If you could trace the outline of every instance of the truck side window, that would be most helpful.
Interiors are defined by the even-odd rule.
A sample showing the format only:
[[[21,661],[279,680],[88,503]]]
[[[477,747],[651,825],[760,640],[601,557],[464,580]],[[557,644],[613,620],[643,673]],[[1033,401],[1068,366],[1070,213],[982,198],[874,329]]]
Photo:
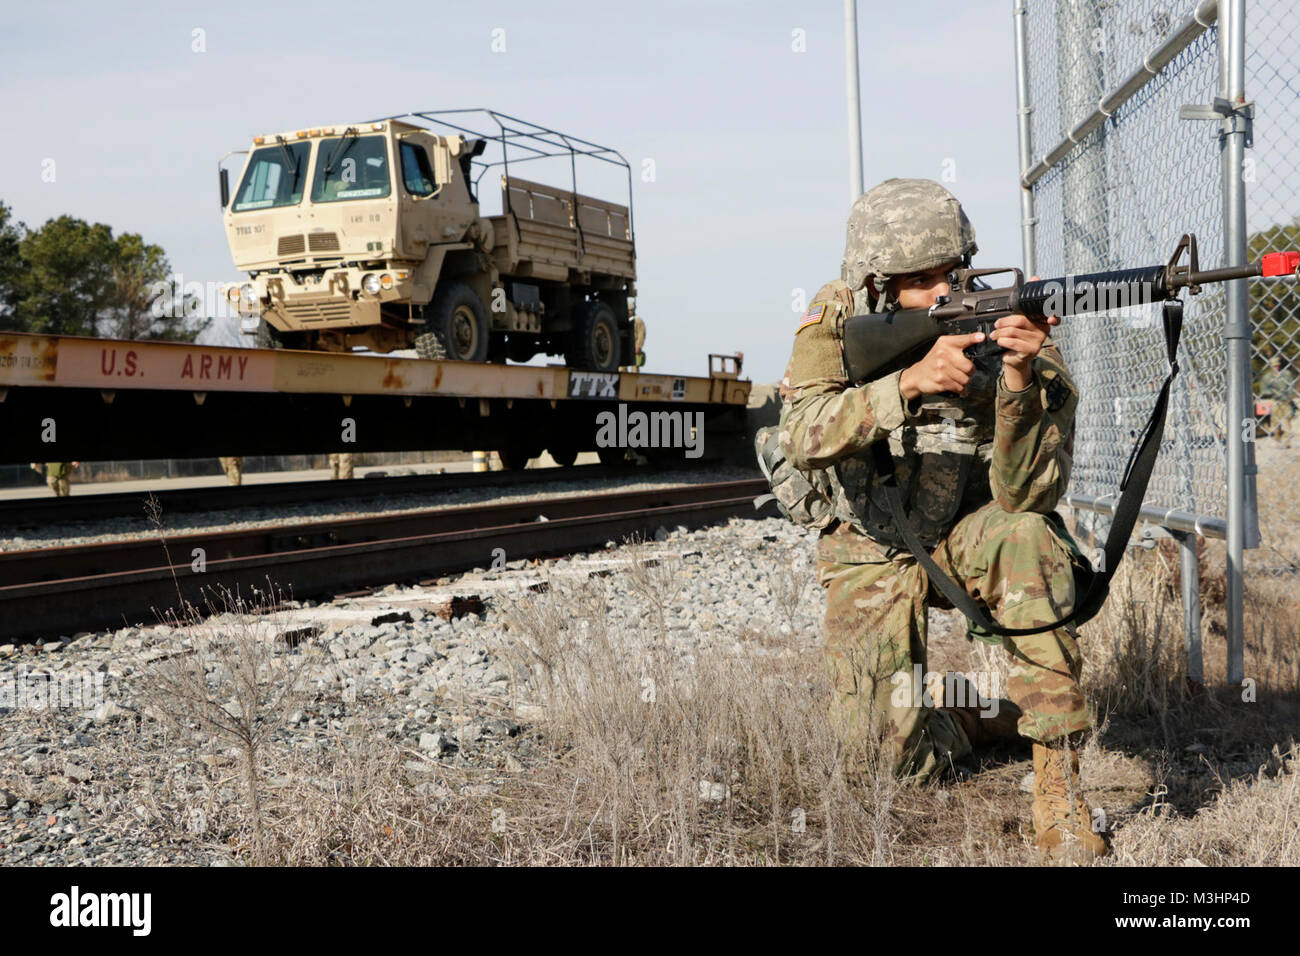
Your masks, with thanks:
[[[404,186],[410,195],[423,197],[432,195],[435,190],[434,179],[426,151],[415,144],[403,142],[400,151]]]

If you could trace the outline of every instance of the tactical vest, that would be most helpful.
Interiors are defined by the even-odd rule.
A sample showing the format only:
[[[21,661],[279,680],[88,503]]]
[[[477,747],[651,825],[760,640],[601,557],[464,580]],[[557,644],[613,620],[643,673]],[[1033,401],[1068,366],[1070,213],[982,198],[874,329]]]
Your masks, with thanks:
[[[888,436],[899,488],[908,516],[922,541],[933,548],[947,533],[959,515],[992,500],[988,474],[993,448],[996,384],[1002,368],[999,354],[978,358],[965,394],[928,395],[910,405],[908,420]],[[756,455],[782,513],[795,522],[821,530],[840,519],[886,547],[906,547],[896,529],[868,451],[842,460],[826,470],[799,472],[782,454],[778,434],[786,425],[792,404],[784,401],[780,425],[759,430],[755,443]],[[842,318],[836,317],[837,334]]]
[[[927,396],[916,415],[889,435],[890,450],[905,511],[921,540],[932,548],[947,534],[959,514],[983,505],[992,499],[988,473],[993,451],[994,412],[997,372],[977,366],[964,395]],[[906,546],[895,526],[868,451],[836,463],[832,469],[852,508],[852,525],[878,542],[893,547]]]

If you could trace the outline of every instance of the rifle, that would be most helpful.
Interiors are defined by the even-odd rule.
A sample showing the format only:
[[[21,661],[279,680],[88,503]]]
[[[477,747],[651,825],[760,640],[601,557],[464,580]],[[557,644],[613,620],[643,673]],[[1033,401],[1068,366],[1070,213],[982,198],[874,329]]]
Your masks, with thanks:
[[[951,293],[938,299],[934,307],[850,316],[844,324],[844,358],[850,380],[863,383],[904,366],[941,336],[983,331],[988,337],[998,319],[1015,313],[1034,318],[1063,317],[1115,310],[1131,306],[1174,301],[1184,288],[1192,295],[1200,294],[1205,284],[1255,277],[1273,278],[1300,274],[1300,251],[1269,253],[1259,262],[1240,266],[1201,271],[1194,234],[1182,236],[1168,264],[1025,282],[1020,268],[958,268],[950,276]],[[995,340],[987,340],[966,350],[968,357],[1002,353]],[[1012,272],[1013,284],[991,289],[982,277]],[[1189,261],[1180,264],[1185,252]]]

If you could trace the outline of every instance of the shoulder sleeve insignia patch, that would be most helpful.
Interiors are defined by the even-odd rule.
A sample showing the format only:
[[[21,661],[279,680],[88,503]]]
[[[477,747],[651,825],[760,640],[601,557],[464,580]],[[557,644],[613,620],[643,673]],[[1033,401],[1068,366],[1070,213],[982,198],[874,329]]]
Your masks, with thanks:
[[[1053,375],[1047,380],[1046,387],[1047,409],[1051,411],[1059,411],[1067,403],[1070,393],[1069,387],[1059,376]]]
[[[799,325],[796,330],[796,334],[803,329],[811,325],[819,323],[822,319],[829,303],[822,301],[818,302],[814,302],[802,316]]]

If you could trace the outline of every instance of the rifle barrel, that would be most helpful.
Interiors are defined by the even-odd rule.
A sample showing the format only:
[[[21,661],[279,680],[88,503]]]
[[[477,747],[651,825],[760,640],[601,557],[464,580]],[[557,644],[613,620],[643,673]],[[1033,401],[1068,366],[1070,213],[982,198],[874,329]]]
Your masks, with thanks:
[[[1260,263],[1249,263],[1239,266],[1193,272],[1187,275],[1176,275],[1173,282],[1174,289],[1192,285],[1228,281],[1235,279],[1256,277],[1260,276],[1262,271]]]

